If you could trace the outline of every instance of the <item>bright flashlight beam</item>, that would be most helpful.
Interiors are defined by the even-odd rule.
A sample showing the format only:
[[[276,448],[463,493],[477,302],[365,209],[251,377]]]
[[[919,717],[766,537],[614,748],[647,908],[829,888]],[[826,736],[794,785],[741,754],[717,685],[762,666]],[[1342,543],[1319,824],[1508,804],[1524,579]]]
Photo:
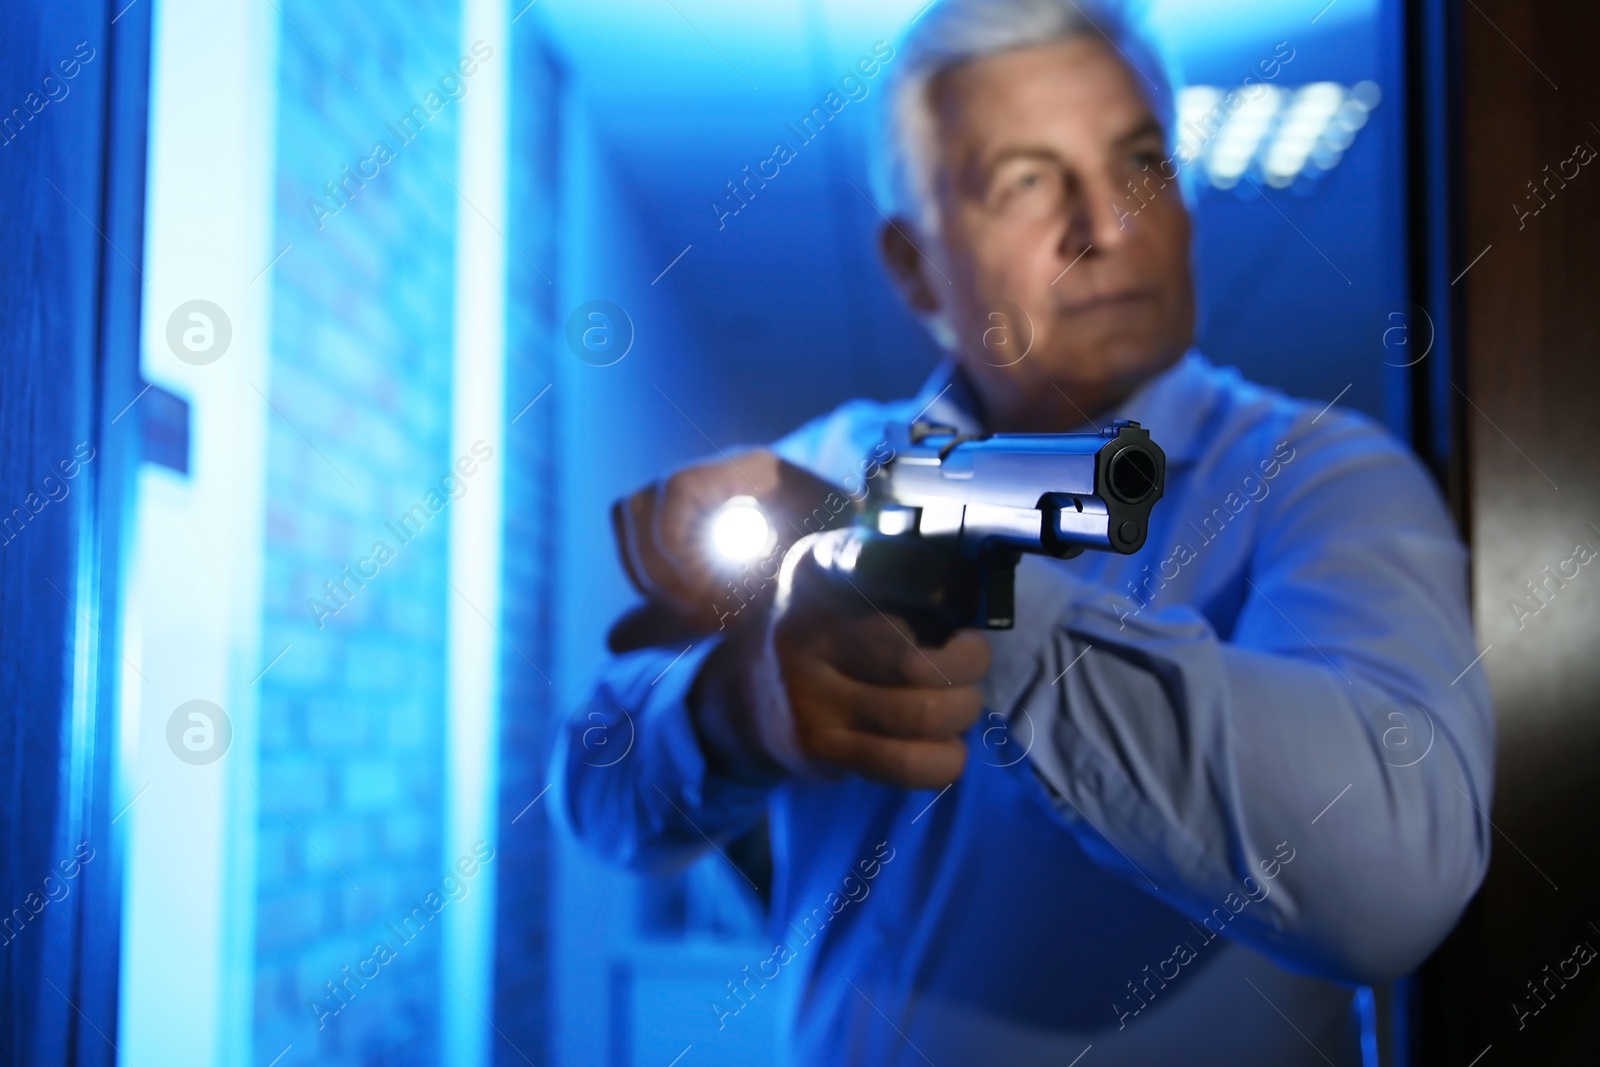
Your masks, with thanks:
[[[773,532],[765,515],[754,498],[745,495],[731,499],[719,508],[711,522],[711,540],[716,552],[725,559],[735,562],[744,562],[758,558],[770,550],[773,542]]]

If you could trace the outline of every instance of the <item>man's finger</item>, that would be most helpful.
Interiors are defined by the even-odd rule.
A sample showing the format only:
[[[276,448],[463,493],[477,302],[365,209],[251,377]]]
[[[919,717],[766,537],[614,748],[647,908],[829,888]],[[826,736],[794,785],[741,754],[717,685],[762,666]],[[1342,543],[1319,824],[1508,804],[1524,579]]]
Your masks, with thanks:
[[[654,546],[653,486],[636,492],[616,503],[613,510],[614,528],[617,536],[619,553],[622,558],[626,572],[640,593],[651,599],[665,599],[660,580],[665,568]]]
[[[614,541],[626,576],[637,592],[649,598],[652,587],[652,583],[639,552],[633,514],[632,495],[613,502],[611,513]]]
[[[968,749],[960,739],[929,740],[902,740],[849,730],[837,730],[819,741],[814,755],[869,779],[908,789],[937,789],[949,785],[962,774]]]
[[[658,484],[657,517],[657,534],[663,554],[691,573],[705,570],[706,534],[708,520],[718,507],[736,496],[750,496],[762,499],[776,489],[779,483],[777,457],[764,449],[736,454],[719,463],[711,463],[677,472]]]
[[[619,550],[630,578],[646,598],[671,608],[681,614],[696,614],[709,610],[710,571],[695,572],[664,552],[659,532],[660,488],[658,484],[649,486],[618,503],[614,516],[619,530]]]
[[[973,684],[981,680],[989,667],[990,654],[987,642],[974,631],[960,631],[941,647],[918,644],[907,620],[869,609],[867,616],[836,624],[829,637],[829,660],[843,672],[859,680],[880,685],[944,686]]]
[[[883,614],[864,601],[858,605],[838,606],[831,613],[825,610],[813,612],[807,623],[817,628],[823,639],[822,647],[826,660],[842,673],[858,681],[883,686],[908,684],[911,680],[907,670],[908,658],[921,658],[910,626],[905,620]],[[924,673],[928,679],[921,684],[946,684],[946,680],[929,668]],[[838,593],[841,599],[850,595],[846,590]]]
[[[957,686],[977,684],[987,674],[991,660],[991,651],[987,640],[976,630],[961,630],[942,646],[934,648],[919,645],[901,652],[902,670],[908,685],[931,685],[935,680]]]
[[[711,567],[699,534],[702,528],[703,515],[686,515],[687,508],[680,492],[673,490],[670,480],[656,484],[651,507],[651,549],[660,569],[658,582],[683,610],[703,607],[696,601],[705,599],[713,583]]]
[[[844,705],[853,728],[887,737],[909,740],[945,740],[957,738],[975,723],[983,711],[983,698],[979,688],[970,685],[921,687],[861,685],[842,678]]]

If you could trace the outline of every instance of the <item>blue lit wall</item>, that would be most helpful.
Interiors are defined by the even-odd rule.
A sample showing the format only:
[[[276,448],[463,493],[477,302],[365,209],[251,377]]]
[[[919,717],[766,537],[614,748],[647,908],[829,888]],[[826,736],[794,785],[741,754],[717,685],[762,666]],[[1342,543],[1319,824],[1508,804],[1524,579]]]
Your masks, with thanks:
[[[434,920],[407,942],[393,930],[440,880],[444,772],[442,763],[447,539],[446,515],[433,516],[405,543],[391,528],[448,470],[455,205],[439,176],[454,177],[457,132],[447,109],[405,141],[391,128],[458,60],[459,12],[454,3],[420,8],[398,2],[336,8],[283,0],[286,28],[281,38],[276,247],[293,246],[273,269],[274,296],[267,505],[264,647],[290,649],[262,679],[254,1054],[264,1064],[292,1043],[299,1062],[417,1064],[448,1061],[439,1047],[440,932]],[[363,584],[346,579],[376,543],[385,542],[396,554]],[[397,152],[361,185],[347,179],[379,140]],[[378,941],[391,945],[397,957],[367,973]]]

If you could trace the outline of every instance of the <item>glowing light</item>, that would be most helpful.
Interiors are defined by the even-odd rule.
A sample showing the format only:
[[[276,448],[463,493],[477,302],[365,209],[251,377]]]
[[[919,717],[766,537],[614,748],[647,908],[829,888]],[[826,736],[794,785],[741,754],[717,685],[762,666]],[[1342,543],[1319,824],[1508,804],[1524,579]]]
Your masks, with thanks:
[[[722,558],[734,562],[744,562],[759,558],[770,550],[775,540],[770,523],[754,498],[747,496],[738,496],[729,500],[719,508],[711,520],[710,533],[713,547]]]
[[[1184,158],[1201,161],[1208,156],[1211,143],[1221,125],[1225,123],[1226,110],[1219,107],[1224,96],[1218,88],[1207,86],[1192,86],[1181,90],[1177,102],[1179,128],[1178,135]]]
[[[1285,114],[1276,138],[1262,163],[1263,174],[1268,184],[1280,188],[1288,186],[1303,169],[1324,135],[1332,118],[1344,101],[1344,88],[1328,81],[1306,85],[1297,91]]]
[[[1295,89],[1264,85],[1245,92],[1224,93],[1220,87],[1197,85],[1182,89],[1177,100],[1179,149],[1202,183],[1220,190],[1232,189],[1253,174],[1271,188],[1287,188],[1303,175],[1312,177],[1337,165],[1382,98],[1381,88],[1370,80],[1347,87],[1331,82],[1314,82]]]
[[[1269,87],[1246,101],[1221,130],[1211,154],[1209,171],[1212,183],[1220,188],[1231,188],[1246,171],[1279,110],[1282,91]]]

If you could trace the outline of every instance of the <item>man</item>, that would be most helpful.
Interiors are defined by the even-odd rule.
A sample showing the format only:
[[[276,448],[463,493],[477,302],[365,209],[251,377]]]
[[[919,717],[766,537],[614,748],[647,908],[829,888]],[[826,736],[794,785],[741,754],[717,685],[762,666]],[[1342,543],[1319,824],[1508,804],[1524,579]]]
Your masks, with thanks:
[[[1171,94],[1158,66],[1116,12],[1081,0],[943,0],[917,20],[900,50],[890,102],[886,194],[896,208],[881,249],[900,290],[951,353],[918,397],[896,403],[851,402],[763,451],[689,468],[625,502],[619,528],[634,581],[707,636],[673,664],[682,646],[619,655],[555,754],[562,809],[575,834],[601,853],[645,869],[679,864],[770,820],[773,956],[734,978],[722,1015],[773,983],[794,1063],[1067,1064],[1093,1046],[1086,1064],[1356,1064],[1371,1020],[1371,985],[1409,972],[1442,940],[1479,884],[1488,861],[1493,725],[1465,598],[1466,557],[1429,477],[1385,432],[1353,413],[1290,400],[1215,368],[1194,351],[1189,215],[1170,168]],[[835,604],[793,552],[775,597],[731,598],[702,560],[706,513],[732,495],[753,494],[779,510],[883,461],[883,426],[919,416],[970,431],[1063,432],[1136,418],[1167,452],[1167,485],[1139,554],[1024,559],[1017,574],[1016,628],[916,647],[903,621]],[[585,761],[582,736],[596,715],[637,729],[630,757],[602,768]]]

